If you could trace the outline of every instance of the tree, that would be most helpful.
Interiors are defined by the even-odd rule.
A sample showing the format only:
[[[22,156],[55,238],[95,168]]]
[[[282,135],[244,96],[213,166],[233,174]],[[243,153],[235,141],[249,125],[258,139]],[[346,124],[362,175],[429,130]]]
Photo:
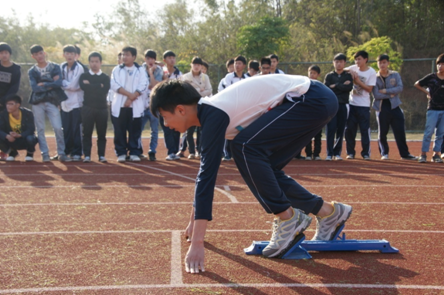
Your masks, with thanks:
[[[248,58],[257,58],[257,59],[275,52],[279,52],[280,47],[288,42],[289,38],[289,30],[288,25],[284,19],[276,17],[269,17],[267,16],[262,18],[255,24],[241,27],[237,35],[237,45],[240,52]]]
[[[400,70],[402,63],[402,54],[393,48],[394,43],[388,36],[382,36],[384,37],[373,38],[369,41],[359,46],[354,47],[350,47],[347,51],[347,55],[350,60],[354,60],[353,56],[357,51],[362,50],[366,51],[369,55],[369,60],[376,60],[377,56],[381,54],[385,54],[389,55],[390,59],[390,65],[391,69],[398,71]],[[377,65],[374,63],[369,64],[376,70],[378,70]]]

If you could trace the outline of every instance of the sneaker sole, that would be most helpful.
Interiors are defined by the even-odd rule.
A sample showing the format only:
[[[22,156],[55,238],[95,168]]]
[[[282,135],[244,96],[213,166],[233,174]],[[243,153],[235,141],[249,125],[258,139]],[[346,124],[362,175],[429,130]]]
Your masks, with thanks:
[[[285,245],[279,250],[274,253],[270,254],[272,255],[266,256],[264,254],[265,257],[272,258],[279,256],[280,254],[285,255],[286,251],[299,241],[302,236],[304,236],[303,232],[310,226],[312,219],[313,218],[309,217],[307,218],[306,219],[306,225],[302,227],[300,231],[295,233],[295,235],[292,239],[288,241],[287,245],[283,244]]]

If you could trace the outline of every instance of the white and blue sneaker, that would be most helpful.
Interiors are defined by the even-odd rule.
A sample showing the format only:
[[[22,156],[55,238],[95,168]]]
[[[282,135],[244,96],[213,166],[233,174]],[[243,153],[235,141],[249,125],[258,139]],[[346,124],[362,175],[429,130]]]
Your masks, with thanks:
[[[311,222],[312,218],[305,214],[301,211],[293,208],[294,213],[292,218],[288,220],[282,220],[278,217],[275,218],[273,223],[272,236],[270,242],[263,250],[262,254],[266,257],[275,257],[284,252],[289,246],[293,240],[307,228],[308,228]]]

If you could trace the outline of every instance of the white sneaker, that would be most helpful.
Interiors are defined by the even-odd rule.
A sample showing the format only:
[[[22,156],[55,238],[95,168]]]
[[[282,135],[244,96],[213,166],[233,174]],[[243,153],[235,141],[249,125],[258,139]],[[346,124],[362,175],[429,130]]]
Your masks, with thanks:
[[[321,161],[322,160],[321,157],[317,156],[313,159],[316,161]]]
[[[30,162],[34,161],[33,157],[31,156],[26,156],[25,158],[25,162]]]
[[[122,163],[126,161],[126,155],[120,155],[119,157],[118,155],[117,162]]]
[[[297,235],[303,232],[310,225],[312,218],[305,214],[301,211],[293,208],[294,213],[292,218],[288,220],[282,220],[277,217],[274,219],[272,236],[269,243],[263,250],[262,254],[267,257],[275,257],[284,252]]]
[[[340,156],[338,155],[334,157],[336,161],[341,161],[344,159]]]
[[[332,157],[331,156],[327,156],[325,160],[328,161],[332,161]]]
[[[140,162],[141,160],[139,156],[135,155],[130,155],[130,159],[128,159],[132,162]]]
[[[99,158],[99,162],[103,163],[107,163],[107,159],[103,156],[102,156],[100,157]]]
[[[328,216],[322,218],[320,217],[316,217],[317,221],[316,232],[312,240],[320,240],[325,241],[332,240],[336,229],[342,225],[347,221],[350,216],[352,212],[352,207],[348,205],[336,202],[332,202],[334,209],[333,213]]]
[[[310,161],[312,160],[312,157],[307,157],[309,156],[305,157],[305,160]]]
[[[200,153],[198,152],[195,153],[195,158],[198,159],[200,159]]]
[[[195,154],[189,154],[188,159],[195,159],[195,157],[196,159]]]
[[[6,159],[7,162],[11,162],[15,161],[15,157],[11,156],[8,156]]]
[[[175,155],[177,154],[171,153],[173,154],[169,154],[166,158],[167,161],[175,161],[180,160],[180,156]]]
[[[346,159],[354,159],[354,155],[352,154],[348,154],[350,155],[347,155]]]
[[[388,155],[383,155],[381,158],[381,160],[389,160],[389,159]]]
[[[84,163],[88,163],[91,162],[91,158],[87,156],[86,156],[83,161]]]

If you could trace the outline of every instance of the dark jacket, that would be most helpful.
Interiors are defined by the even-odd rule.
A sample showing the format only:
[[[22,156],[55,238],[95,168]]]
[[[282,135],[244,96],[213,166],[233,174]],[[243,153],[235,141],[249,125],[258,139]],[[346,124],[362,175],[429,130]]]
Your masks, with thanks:
[[[52,62],[48,62],[48,66],[49,74],[43,78],[37,68],[37,65],[35,65],[29,69],[28,74],[30,80],[30,84],[32,89],[31,95],[29,101],[30,104],[38,104],[42,102],[49,102],[55,105],[59,105],[61,101],[63,101],[67,99],[65,92],[61,89],[62,85],[63,79],[60,66]],[[60,78],[58,80],[54,81],[54,76],[58,76]],[[37,85],[43,81],[44,86],[39,86]]]
[[[332,71],[326,75],[324,80],[324,84],[328,87],[334,92],[338,99],[338,103],[349,103],[349,97],[350,93],[353,88],[353,77],[349,72],[343,71],[340,75],[334,71]],[[347,81],[350,81],[349,85],[343,84]],[[334,84],[336,86],[333,88],[329,87]]]
[[[32,112],[28,109],[20,107],[22,113],[21,130],[21,136],[24,138],[31,135],[35,135],[35,130],[34,117]],[[0,113],[0,139],[5,140],[7,135],[12,131],[9,120],[9,113],[5,110]]]

